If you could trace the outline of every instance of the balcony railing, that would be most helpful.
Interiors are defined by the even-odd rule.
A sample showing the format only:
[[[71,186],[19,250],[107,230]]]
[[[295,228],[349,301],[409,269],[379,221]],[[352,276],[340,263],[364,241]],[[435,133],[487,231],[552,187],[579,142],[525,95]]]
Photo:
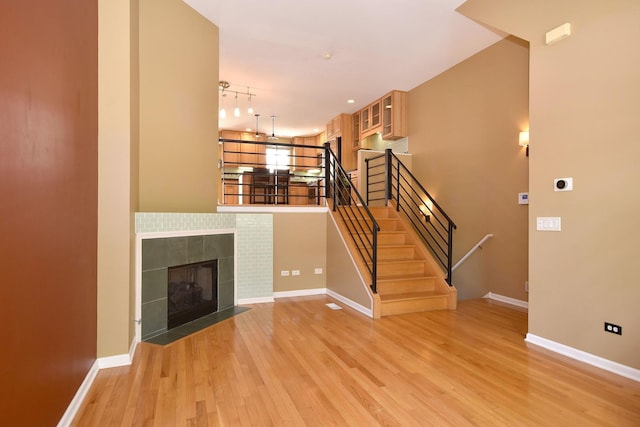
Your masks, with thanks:
[[[274,142],[246,141],[227,139],[219,139],[222,148],[221,159],[222,179],[221,204],[228,205],[324,205],[324,147],[307,145]]]

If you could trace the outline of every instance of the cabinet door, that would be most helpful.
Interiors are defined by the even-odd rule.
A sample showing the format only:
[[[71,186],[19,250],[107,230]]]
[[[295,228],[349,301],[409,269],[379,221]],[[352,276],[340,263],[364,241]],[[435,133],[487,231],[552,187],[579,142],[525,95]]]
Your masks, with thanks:
[[[383,113],[382,114],[382,138],[388,140],[392,140],[406,137],[408,132],[406,108],[407,100],[406,92],[398,91],[392,91],[392,92],[384,96],[382,100]]]
[[[361,110],[360,111],[359,116],[360,114],[360,135],[364,134],[364,133],[368,132],[371,126],[370,119],[370,110],[369,105]]]
[[[240,158],[240,144],[236,142],[230,142],[226,141],[228,142],[223,142],[223,163],[225,168],[236,168],[239,166]]]
[[[370,117],[371,123],[370,128],[373,132],[375,128],[377,128],[381,126],[381,101],[379,100],[370,105],[371,114],[371,119]]]
[[[296,205],[304,205],[308,204],[308,185],[302,183],[289,184],[289,204]]]
[[[352,149],[356,150],[360,149],[360,116],[357,112],[355,115],[354,113],[352,117],[353,123],[353,137],[352,135],[353,140]]]
[[[316,146],[316,137],[304,137],[304,145],[307,145],[308,147],[304,149],[304,155],[302,163],[304,167],[309,169],[316,168],[317,160],[316,154],[318,150],[310,147]]]
[[[241,194],[241,188],[240,188],[237,180],[230,181],[226,181],[224,185],[224,204],[228,204],[237,205],[239,202],[239,194]]]

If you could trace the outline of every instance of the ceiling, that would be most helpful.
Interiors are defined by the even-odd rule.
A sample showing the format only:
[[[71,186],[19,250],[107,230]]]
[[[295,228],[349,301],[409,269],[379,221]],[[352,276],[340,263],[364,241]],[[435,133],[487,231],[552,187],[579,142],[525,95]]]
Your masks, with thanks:
[[[393,89],[408,91],[501,39],[505,36],[481,25],[454,11],[464,0],[397,0],[393,1],[359,0],[270,0],[183,0],[217,26],[220,33],[219,78],[231,83],[222,102],[228,117],[218,122],[221,129],[256,130],[256,117],[247,113],[249,102],[247,92],[255,94],[251,101],[255,113],[259,115],[258,131],[285,137],[315,135],[323,130],[330,119],[340,113],[353,113]],[[233,114],[236,101],[234,92],[239,92],[237,102],[242,115],[237,119]],[[356,100],[353,104],[346,103],[348,99]]]

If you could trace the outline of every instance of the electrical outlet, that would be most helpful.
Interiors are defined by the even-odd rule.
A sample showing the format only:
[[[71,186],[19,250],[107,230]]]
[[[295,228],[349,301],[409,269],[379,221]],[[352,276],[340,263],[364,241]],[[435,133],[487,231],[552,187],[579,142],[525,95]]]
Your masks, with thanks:
[[[292,276],[299,276],[300,274],[300,270],[292,270]]]
[[[604,323],[604,328],[605,332],[608,332],[620,335],[622,334],[622,330],[621,326],[607,322]]]
[[[323,269],[321,268],[315,268],[314,270],[314,274],[321,274],[323,273]]]
[[[287,270],[282,270],[281,272],[281,276],[289,276],[289,271]]]

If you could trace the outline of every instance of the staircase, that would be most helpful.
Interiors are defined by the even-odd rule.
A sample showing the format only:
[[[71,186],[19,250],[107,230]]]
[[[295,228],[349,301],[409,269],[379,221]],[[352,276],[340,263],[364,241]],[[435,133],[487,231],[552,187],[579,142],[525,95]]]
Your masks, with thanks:
[[[372,293],[374,304],[374,318],[398,314],[437,310],[455,310],[457,300],[457,290],[445,282],[445,274],[433,258],[411,226],[393,207],[371,207],[369,208],[380,227],[377,237],[378,246],[377,255],[377,293]],[[344,236],[355,259],[359,259],[357,246],[349,236]],[[363,277],[371,277],[370,271],[371,265],[367,268],[361,260],[359,268]],[[351,220],[357,221],[354,215],[345,210],[342,215],[347,214]],[[337,223],[341,223],[340,216],[336,215]],[[340,228],[345,231],[344,223]]]

